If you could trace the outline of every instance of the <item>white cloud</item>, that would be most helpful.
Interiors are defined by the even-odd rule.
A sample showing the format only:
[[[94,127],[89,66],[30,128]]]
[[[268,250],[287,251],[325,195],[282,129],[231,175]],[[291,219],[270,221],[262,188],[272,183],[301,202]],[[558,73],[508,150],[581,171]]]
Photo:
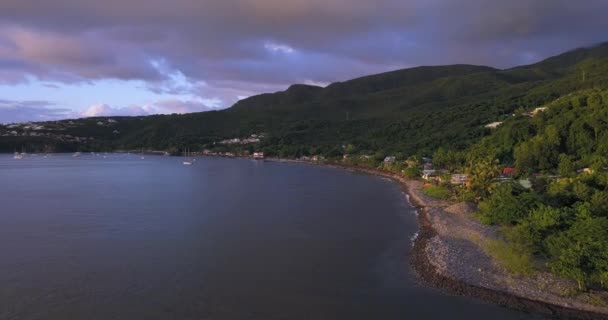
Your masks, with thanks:
[[[167,99],[155,103],[153,107],[156,114],[157,113],[170,114],[175,113],[180,114],[198,112],[208,111],[216,109],[203,101],[204,100],[189,100],[171,99]]]
[[[89,107],[81,113],[78,116],[87,117],[112,116],[135,116],[148,115],[155,112],[148,107],[132,106],[121,108],[115,108],[110,106],[106,104],[96,104]]]
[[[272,52],[274,52],[286,54],[290,54],[295,52],[295,49],[287,45],[271,42],[266,42],[264,46],[265,48],[266,49]]]

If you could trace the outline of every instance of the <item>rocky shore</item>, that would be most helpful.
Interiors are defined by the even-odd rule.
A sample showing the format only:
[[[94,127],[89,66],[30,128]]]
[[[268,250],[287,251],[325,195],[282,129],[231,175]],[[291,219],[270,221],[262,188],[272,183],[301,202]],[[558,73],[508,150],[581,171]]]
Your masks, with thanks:
[[[574,283],[557,277],[547,272],[538,272],[531,276],[515,275],[510,273],[484,251],[484,242],[498,238],[497,228],[483,225],[471,216],[475,210],[474,205],[434,199],[424,195],[422,191],[423,183],[379,170],[337,165],[331,165],[344,169],[389,178],[399,183],[410,197],[411,202],[420,209],[419,219],[420,231],[414,247],[412,263],[414,268],[423,280],[432,285],[450,292],[468,296],[527,312],[542,314],[550,318],[571,319],[608,319],[608,307],[601,301],[608,301],[608,294],[604,292],[589,292],[571,296],[566,295],[569,289],[576,287]]]

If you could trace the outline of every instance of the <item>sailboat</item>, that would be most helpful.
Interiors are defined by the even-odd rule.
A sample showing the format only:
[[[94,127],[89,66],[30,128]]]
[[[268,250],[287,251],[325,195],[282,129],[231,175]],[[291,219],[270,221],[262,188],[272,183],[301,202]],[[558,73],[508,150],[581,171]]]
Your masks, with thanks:
[[[192,165],[194,163],[194,159],[192,159],[188,157],[189,153],[187,149],[185,151],[185,157],[183,163],[183,165]]]
[[[14,159],[19,160],[23,159],[23,158],[25,154],[24,152],[20,153],[16,151],[15,151],[14,155]]]
[[[144,152],[143,148],[142,147],[141,155],[140,159],[143,160],[145,159]]]

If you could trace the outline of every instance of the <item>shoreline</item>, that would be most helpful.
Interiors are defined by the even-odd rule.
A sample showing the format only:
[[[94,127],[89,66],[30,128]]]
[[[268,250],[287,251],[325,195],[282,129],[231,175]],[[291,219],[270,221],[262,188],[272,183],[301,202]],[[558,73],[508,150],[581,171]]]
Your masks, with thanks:
[[[387,178],[398,184],[403,191],[409,196],[409,202],[419,210],[418,218],[419,232],[411,252],[411,266],[425,284],[432,286],[446,292],[476,299],[486,302],[532,314],[537,314],[545,317],[565,319],[608,319],[608,313],[561,305],[556,302],[546,301],[535,299],[494,288],[486,287],[467,282],[442,272],[432,260],[428,249],[433,249],[434,241],[438,235],[437,226],[433,225],[431,210],[436,214],[449,215],[446,209],[459,203],[450,201],[431,199],[416,190],[421,188],[422,182],[410,179],[380,170],[339,164],[324,164],[299,161],[292,161],[296,163],[302,163],[322,166]],[[288,160],[281,160],[281,162],[292,162]]]

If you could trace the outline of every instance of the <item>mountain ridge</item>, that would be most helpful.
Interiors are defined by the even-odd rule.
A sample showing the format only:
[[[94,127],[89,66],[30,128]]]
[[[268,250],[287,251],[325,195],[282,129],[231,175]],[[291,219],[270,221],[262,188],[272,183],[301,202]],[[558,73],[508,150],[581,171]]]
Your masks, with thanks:
[[[581,89],[606,86],[608,81],[608,42],[586,48],[577,49],[528,65],[505,69],[463,64],[440,66],[422,66],[361,77],[320,87],[303,84],[293,84],[287,90],[248,97],[223,110],[179,115],[157,115],[128,118],[120,117],[120,123],[111,128],[98,125],[95,120],[113,118],[106,117],[72,120],[79,126],[68,126],[69,120],[54,122],[70,135],[93,138],[94,142],[80,143],[66,143],[50,137],[13,136],[0,136],[0,151],[10,151],[25,144],[36,150],[49,145],[56,150],[95,149],[125,149],[138,148],[179,150],[186,147],[193,149],[214,147],[213,143],[227,138],[242,137],[263,132],[269,137],[254,147],[275,155],[296,156],[309,153],[338,154],[342,146],[352,144],[359,150],[408,153],[429,153],[441,146],[453,145],[463,148],[475,142],[488,133],[483,125],[502,119],[520,108],[531,109]]]

